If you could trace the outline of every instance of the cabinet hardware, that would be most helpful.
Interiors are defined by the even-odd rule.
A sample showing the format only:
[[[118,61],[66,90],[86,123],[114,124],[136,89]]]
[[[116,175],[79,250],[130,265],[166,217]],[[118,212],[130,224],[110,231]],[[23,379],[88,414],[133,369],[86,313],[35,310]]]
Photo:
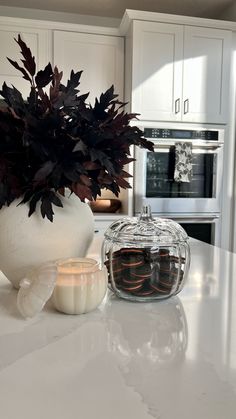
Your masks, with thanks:
[[[179,113],[180,111],[180,98],[179,98],[175,100],[175,114]]]
[[[184,100],[184,114],[187,114],[189,111],[189,99],[185,99],[187,100]]]

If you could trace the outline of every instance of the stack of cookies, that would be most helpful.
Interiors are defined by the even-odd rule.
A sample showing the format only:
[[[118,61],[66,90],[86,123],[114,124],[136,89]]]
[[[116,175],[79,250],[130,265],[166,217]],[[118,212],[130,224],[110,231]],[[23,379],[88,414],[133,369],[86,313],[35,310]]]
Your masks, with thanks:
[[[161,297],[165,298],[174,293],[180,288],[180,285],[183,278],[183,271],[185,260],[182,258],[180,262],[181,264],[180,276],[178,278],[179,258],[170,254],[169,249],[162,248],[162,249],[153,250],[146,248],[122,248],[112,254],[112,260],[110,261],[109,253],[105,262],[109,274],[109,278],[112,288],[114,287],[124,293],[138,297]],[[177,286],[177,281],[179,282]]]

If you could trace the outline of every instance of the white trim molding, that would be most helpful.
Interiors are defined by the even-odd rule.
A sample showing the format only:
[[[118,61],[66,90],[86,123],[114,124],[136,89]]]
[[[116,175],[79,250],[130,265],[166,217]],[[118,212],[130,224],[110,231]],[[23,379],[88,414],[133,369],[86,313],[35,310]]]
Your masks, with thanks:
[[[54,30],[60,30],[74,32],[93,33],[105,35],[116,36],[121,36],[118,28],[107,27],[90,25],[76,24],[60,22],[49,21],[30,19],[18,18],[12,17],[0,16],[0,25],[2,26],[6,25],[7,26],[14,26],[18,27],[21,26],[27,28],[32,28],[32,27],[41,29]]]
[[[121,35],[125,35],[127,32],[132,20],[139,20],[153,22],[162,22],[176,24],[192,26],[204,27],[231,30],[236,31],[236,22],[225,21],[223,20],[210,19],[178,15],[172,14],[168,14],[152,12],[136,10],[127,9],[124,14],[119,29]]]

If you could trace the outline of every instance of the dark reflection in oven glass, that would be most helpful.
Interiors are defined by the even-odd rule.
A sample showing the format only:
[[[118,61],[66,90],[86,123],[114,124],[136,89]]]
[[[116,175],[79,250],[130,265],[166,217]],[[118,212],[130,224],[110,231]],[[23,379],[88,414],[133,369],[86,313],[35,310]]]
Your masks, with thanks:
[[[175,158],[175,154],[174,147],[171,147],[169,152],[148,152],[147,155],[146,182],[146,197],[167,198],[211,198],[215,197],[214,184],[216,173],[215,169],[216,165],[216,154],[202,153],[192,155],[192,162],[193,174],[192,179],[189,183],[185,182],[175,182],[174,178]]]

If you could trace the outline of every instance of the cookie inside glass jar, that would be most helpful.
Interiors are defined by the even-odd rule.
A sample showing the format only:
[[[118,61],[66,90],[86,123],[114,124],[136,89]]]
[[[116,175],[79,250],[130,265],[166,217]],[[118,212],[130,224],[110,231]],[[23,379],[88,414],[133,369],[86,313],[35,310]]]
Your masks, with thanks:
[[[179,258],[170,254],[170,250],[163,248],[156,250],[135,248],[122,248],[118,251],[115,252],[115,257],[112,255],[108,255],[105,263],[108,269],[109,275],[109,280],[113,287],[117,287],[121,292],[140,297],[155,296],[168,297],[172,292],[177,290],[177,282],[178,274]],[[181,260],[180,276],[183,277],[184,264],[184,260]],[[113,279],[113,283],[112,285],[111,275]]]

